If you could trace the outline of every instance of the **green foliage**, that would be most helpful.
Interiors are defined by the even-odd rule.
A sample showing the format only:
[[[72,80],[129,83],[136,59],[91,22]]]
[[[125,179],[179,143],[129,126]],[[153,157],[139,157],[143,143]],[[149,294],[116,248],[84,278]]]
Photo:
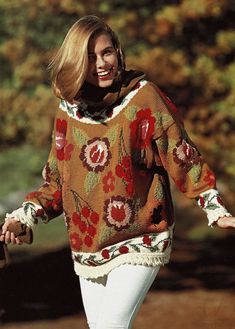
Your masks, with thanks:
[[[0,162],[1,180],[0,199],[6,198],[9,193],[16,191],[28,191],[34,186],[39,185],[42,181],[42,175],[41,175],[43,167],[46,162],[47,156],[50,149],[39,149],[35,150],[35,147],[27,145],[21,147],[11,148],[7,150],[2,150],[0,154]]]
[[[91,0],[86,2],[69,0],[48,0],[34,1],[26,0],[22,3],[18,0],[0,1],[0,74],[1,78],[0,83],[0,145],[19,144],[26,141],[39,145],[43,145],[50,140],[51,128],[55,108],[58,104],[50,89],[48,74],[46,68],[54,51],[60,44],[70,26],[83,15],[95,14],[104,18],[118,34],[126,54],[128,67],[144,70],[151,79],[167,92],[179,107],[185,118],[187,127],[214,169],[230,182],[235,176],[233,161],[235,157],[235,95],[235,34],[234,30],[235,12],[235,1],[223,0],[143,0],[134,2],[127,0]],[[220,150],[226,150],[222,155]]]

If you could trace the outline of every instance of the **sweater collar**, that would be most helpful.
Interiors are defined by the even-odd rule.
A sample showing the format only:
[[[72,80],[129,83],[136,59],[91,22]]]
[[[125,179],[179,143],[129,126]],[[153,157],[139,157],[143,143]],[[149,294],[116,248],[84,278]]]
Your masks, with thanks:
[[[141,80],[146,76],[143,72],[132,70],[122,72],[121,78],[113,84],[111,88],[109,88],[108,93],[104,96],[102,100],[98,102],[90,101],[89,99],[89,95],[92,91],[92,88],[86,84],[83,89],[80,97],[76,103],[78,105],[82,103],[88,105],[86,110],[92,113],[102,111],[107,111],[111,107],[112,107],[120,102],[138,83]]]

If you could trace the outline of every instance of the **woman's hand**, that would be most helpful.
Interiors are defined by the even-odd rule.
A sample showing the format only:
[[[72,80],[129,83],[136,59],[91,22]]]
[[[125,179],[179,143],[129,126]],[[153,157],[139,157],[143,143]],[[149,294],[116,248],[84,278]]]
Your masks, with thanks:
[[[224,216],[226,217],[222,217],[217,220],[216,223],[218,227],[227,229],[228,228],[235,228],[235,217],[228,217]]]
[[[22,243],[19,238],[15,237],[15,235],[14,233],[9,231],[8,228],[10,224],[13,224],[19,221],[15,219],[9,219],[7,220],[6,220],[2,227],[2,231],[0,237],[0,242],[3,242],[7,244],[11,243],[14,244],[18,244],[18,245],[22,244]]]

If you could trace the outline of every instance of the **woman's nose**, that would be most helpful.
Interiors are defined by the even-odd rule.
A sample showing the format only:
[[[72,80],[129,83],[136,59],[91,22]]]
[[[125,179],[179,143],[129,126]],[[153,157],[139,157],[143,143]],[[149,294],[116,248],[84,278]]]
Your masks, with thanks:
[[[96,66],[98,67],[102,67],[105,63],[105,61],[103,57],[102,56],[98,56],[96,62]]]

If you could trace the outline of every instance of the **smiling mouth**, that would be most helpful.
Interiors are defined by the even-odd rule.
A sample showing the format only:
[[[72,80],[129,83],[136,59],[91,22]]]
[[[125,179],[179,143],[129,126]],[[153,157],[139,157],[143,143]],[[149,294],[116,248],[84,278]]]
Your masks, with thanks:
[[[112,71],[114,69],[112,68],[108,69],[110,70],[101,71],[103,72],[98,72],[95,74],[98,78],[102,79],[108,77]]]

